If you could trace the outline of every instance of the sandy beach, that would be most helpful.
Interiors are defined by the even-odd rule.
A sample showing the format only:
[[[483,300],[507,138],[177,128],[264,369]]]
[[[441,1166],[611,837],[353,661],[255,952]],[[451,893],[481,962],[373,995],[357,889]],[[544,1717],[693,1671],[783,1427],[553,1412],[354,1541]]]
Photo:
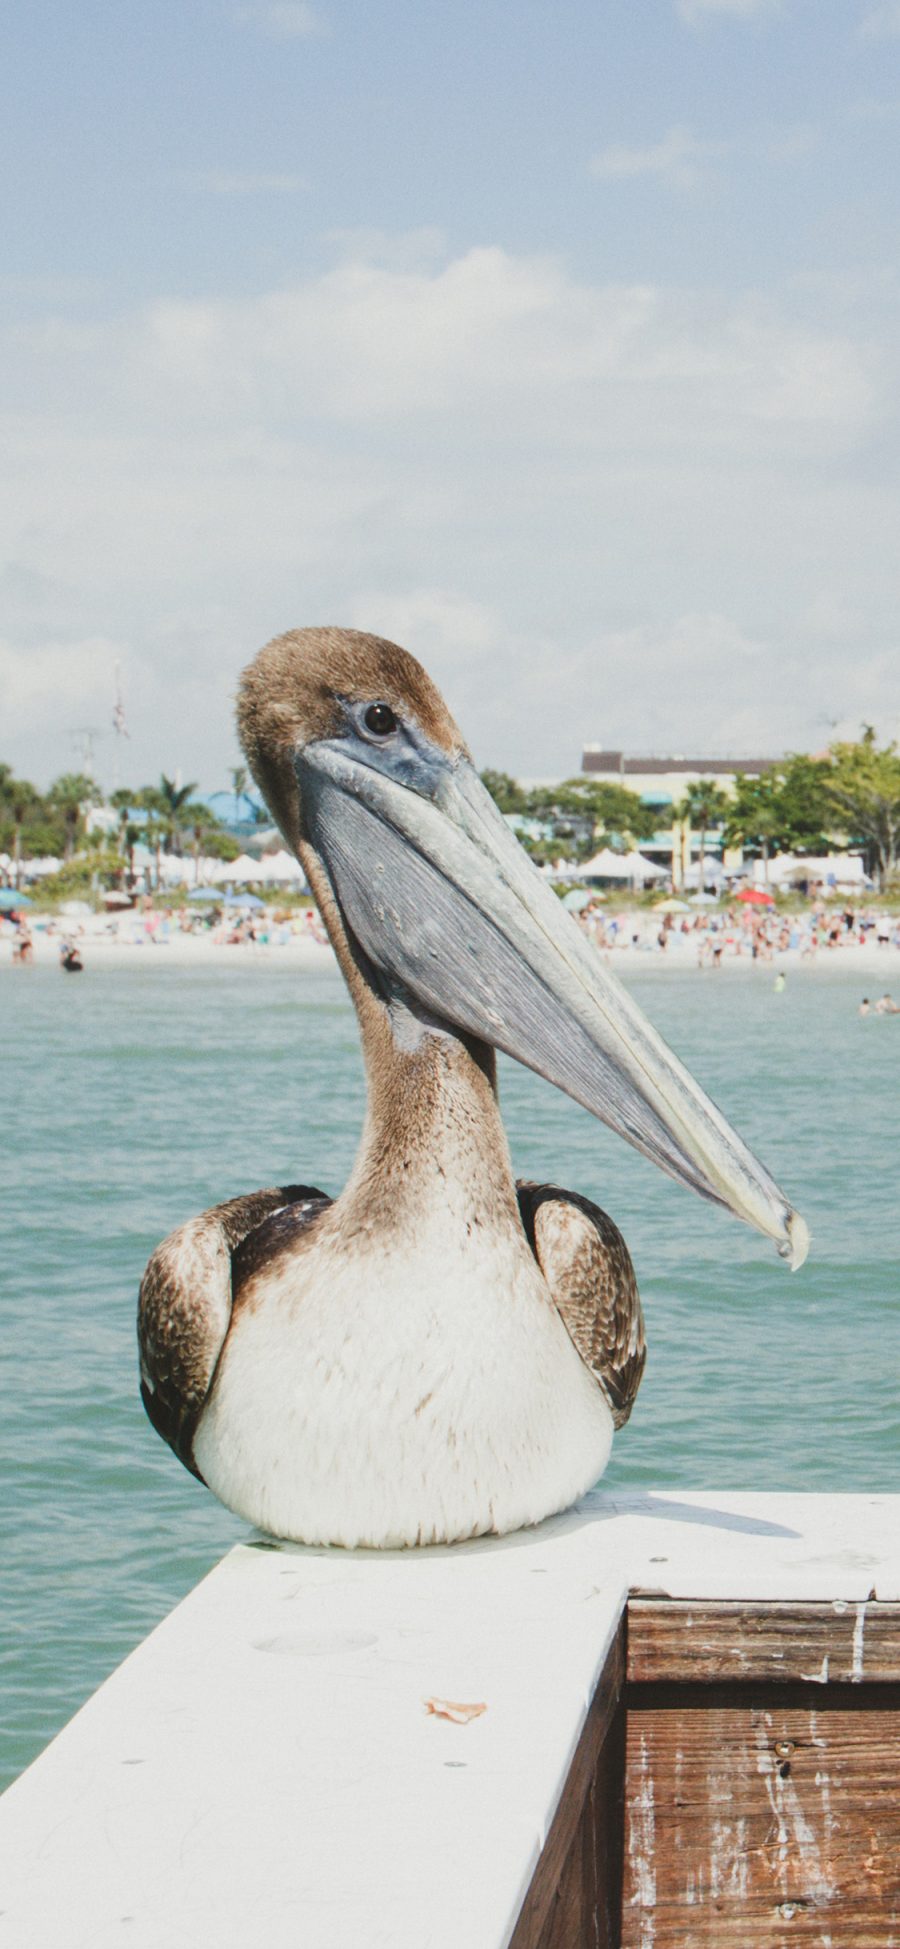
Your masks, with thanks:
[[[173,969],[211,967],[274,968],[280,965],[302,972],[339,974],[337,963],[329,942],[318,939],[306,924],[270,922],[267,938],[229,940],[227,928],[185,931],[172,920],[147,930],[142,915],[68,917],[43,915],[36,909],[28,911],[34,966],[58,965],[61,941],[75,943],[86,970],[114,967]],[[659,916],[647,909],[619,913],[616,945],[597,945],[605,962],[623,972],[629,967],[693,970],[712,979],[741,970],[763,977],[790,970],[802,975],[858,974],[864,992],[871,988],[873,998],[896,985],[900,996],[900,948],[893,939],[879,943],[873,929],[862,944],[855,936],[831,946],[822,939],[813,952],[808,945],[775,946],[753,958],[750,936],[723,925],[714,939],[722,945],[720,959],[714,964],[709,953],[701,963],[699,945],[705,935],[673,928],[667,935],[665,950],[659,946]],[[0,971],[25,972],[13,959],[17,931],[6,921],[0,923]]]

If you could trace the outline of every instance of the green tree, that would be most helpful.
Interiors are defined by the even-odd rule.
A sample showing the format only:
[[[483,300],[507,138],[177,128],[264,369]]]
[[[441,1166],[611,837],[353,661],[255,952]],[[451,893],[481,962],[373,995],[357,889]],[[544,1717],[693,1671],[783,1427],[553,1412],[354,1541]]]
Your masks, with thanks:
[[[644,804],[638,794],[623,787],[579,776],[552,786],[534,788],[525,795],[523,809],[530,816],[552,826],[555,841],[564,840],[578,859],[585,859],[601,845],[613,840],[622,841],[629,850],[642,839],[653,837],[658,821],[656,810]]]
[[[231,850],[224,857],[237,857],[240,850],[223,830],[220,820],[210,807],[198,801],[193,801],[189,808],[194,866],[194,885],[199,884],[199,868],[201,849],[220,857],[215,841],[224,839]]]
[[[240,817],[240,802],[247,789],[248,781],[248,772],[246,766],[240,765],[230,769],[230,774],[234,798],[234,817],[236,822]]]
[[[826,793],[834,813],[854,837],[865,841],[881,889],[895,873],[900,857],[900,752],[895,741],[879,749],[873,727],[866,726],[860,742],[837,742],[831,748],[831,767],[827,774]]]
[[[502,813],[506,814],[524,811],[525,801],[525,794],[518,782],[507,773],[488,768],[480,774],[481,780]]]
[[[221,826],[217,825],[206,829],[203,841],[204,850],[207,855],[217,859],[229,861],[236,859],[244,848]]]
[[[84,828],[84,814],[89,807],[102,803],[102,796],[94,780],[86,773],[64,773],[51,785],[46,796],[49,807],[61,818],[64,832],[63,850],[65,862],[71,862],[75,853],[76,843]]]
[[[135,811],[143,814],[143,820],[140,826],[140,836],[147,848],[155,853],[155,880],[158,887],[161,881],[161,859],[166,831],[166,808],[159,787],[147,785],[140,788],[132,794],[132,804]]]
[[[727,845],[754,846],[759,848],[764,862],[764,876],[768,881],[768,862],[773,850],[777,850],[782,828],[781,809],[779,802],[779,781],[774,770],[756,776],[738,773],[735,779],[734,796],[730,803],[724,825],[724,837]]]
[[[13,867],[13,884],[17,890],[21,887],[21,865],[23,853],[23,832],[30,815],[32,820],[43,807],[42,797],[30,782],[16,777],[8,765],[0,763],[0,843],[11,848]]]
[[[196,781],[180,787],[162,773],[158,793],[158,801],[165,829],[164,851],[181,856],[181,840],[184,833],[193,823],[193,809],[189,803],[196,788]]]
[[[759,777],[737,776],[734,797],[729,806],[724,826],[726,843],[759,847],[768,877],[768,860],[776,851],[822,852],[830,845],[829,828],[834,825],[834,806],[829,783],[834,768],[829,761],[795,753]]]
[[[673,809],[673,816],[699,829],[700,833],[700,852],[698,872],[698,893],[704,892],[705,853],[706,835],[709,828],[723,826],[729,807],[729,799],[724,790],[711,779],[698,779],[688,784],[683,798]]]
[[[786,759],[775,769],[779,784],[778,800],[781,817],[781,844],[796,851],[821,852],[829,847],[828,827],[835,822],[827,791],[827,782],[830,770],[829,761],[795,753]]]
[[[136,879],[134,856],[135,847],[143,836],[143,829],[134,816],[141,795],[130,788],[116,788],[110,795],[109,803],[116,810],[118,817],[118,845],[123,864],[123,880],[130,890],[134,887]]]

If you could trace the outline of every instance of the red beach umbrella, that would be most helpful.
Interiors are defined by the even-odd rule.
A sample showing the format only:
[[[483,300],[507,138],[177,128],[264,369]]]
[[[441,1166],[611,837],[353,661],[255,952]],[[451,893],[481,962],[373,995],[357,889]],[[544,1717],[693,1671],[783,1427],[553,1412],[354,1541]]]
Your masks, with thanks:
[[[748,888],[740,891],[735,896],[737,900],[750,904],[770,906],[774,905],[774,898],[771,893],[755,888]]]

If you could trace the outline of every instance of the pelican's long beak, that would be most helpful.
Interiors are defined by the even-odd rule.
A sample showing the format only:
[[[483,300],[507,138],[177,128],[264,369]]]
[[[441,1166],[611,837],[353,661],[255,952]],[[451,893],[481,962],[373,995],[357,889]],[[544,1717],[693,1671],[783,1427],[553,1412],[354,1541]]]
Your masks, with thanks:
[[[561,1088],[674,1177],[771,1237],[793,1269],[802,1264],[808,1249],[808,1229],[775,1183],[615,979],[519,845],[466,757],[435,764],[432,796],[425,796],[382,768],[359,762],[337,738],[308,745],[298,762],[310,836],[328,873],[346,923],[374,968],[440,1019],[501,1049]]]

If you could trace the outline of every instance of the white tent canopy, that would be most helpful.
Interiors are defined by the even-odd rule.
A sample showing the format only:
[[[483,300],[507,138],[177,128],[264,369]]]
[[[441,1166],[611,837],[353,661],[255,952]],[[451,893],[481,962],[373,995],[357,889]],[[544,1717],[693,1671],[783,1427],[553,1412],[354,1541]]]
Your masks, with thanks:
[[[260,878],[260,862],[245,854],[241,854],[232,862],[218,862],[213,876],[215,883],[227,884],[232,883],[254,882]]]
[[[62,859],[52,856],[46,856],[38,858],[32,858],[21,863],[21,869],[22,877],[28,881],[44,877],[55,873],[60,870],[63,863]]]
[[[602,878],[641,883],[655,879],[663,879],[668,877],[666,869],[658,866],[638,852],[633,851],[623,855],[615,853],[609,848],[604,848],[576,870],[579,878]]]
[[[723,862],[718,856],[704,854],[703,859],[704,882],[707,886],[720,881],[724,876]],[[691,865],[685,868],[684,875],[684,882],[686,886],[698,886],[700,870],[699,860],[695,860]]]
[[[300,862],[284,848],[275,853],[264,855],[258,863],[256,877],[260,884],[279,885],[301,887],[305,885],[305,876]]]
[[[861,889],[868,883],[863,860],[860,856],[844,853],[825,856],[805,857],[786,852],[768,862],[768,880],[774,884],[795,883],[802,880],[832,882],[836,885]],[[763,862],[755,861],[753,875],[755,883],[762,884],[764,879]]]
[[[167,887],[193,882],[195,869],[193,859],[172,854],[161,853],[159,867],[161,880]]]

